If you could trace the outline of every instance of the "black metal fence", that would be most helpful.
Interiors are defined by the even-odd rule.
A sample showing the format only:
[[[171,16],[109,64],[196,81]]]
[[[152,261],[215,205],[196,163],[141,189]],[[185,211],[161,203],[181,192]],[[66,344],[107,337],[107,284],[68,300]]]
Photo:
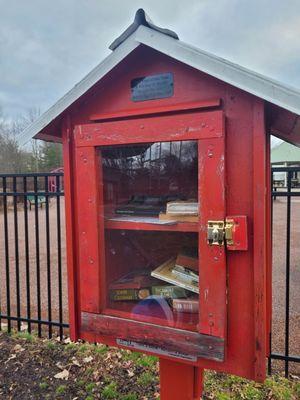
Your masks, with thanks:
[[[40,337],[45,329],[51,338],[55,330],[62,339],[65,329],[69,326],[65,321],[67,308],[66,285],[62,264],[65,256],[64,241],[62,237],[64,233],[64,206],[63,173],[36,173],[34,174],[0,174],[0,234],[2,238],[0,242],[0,330],[5,326],[9,332],[13,328],[30,332],[35,329]]]
[[[36,174],[0,174],[0,329],[7,328],[9,332],[14,328],[18,330],[37,331],[38,335],[47,334],[50,338],[55,334],[62,338],[68,326],[67,303],[67,292],[65,250],[64,197],[63,173],[38,173]],[[294,314],[299,315],[299,309],[295,311],[295,291],[299,292],[299,281],[292,279],[297,268],[299,273],[300,255],[293,248],[299,246],[300,228],[298,236],[297,228],[300,224],[300,178],[298,182],[299,167],[272,168],[273,262],[273,284],[274,288],[273,303],[279,302],[279,311],[273,308],[273,336],[271,340],[271,355],[268,361],[268,369],[271,374],[274,363],[283,362],[286,376],[288,376],[290,364],[300,363],[300,357],[293,352],[298,351],[290,340],[300,332],[295,332]],[[276,285],[283,280],[282,291],[276,289]],[[281,318],[276,319],[279,313]]]
[[[298,228],[300,220],[299,216],[300,212],[300,167],[273,167],[271,171],[272,199],[272,224],[273,246],[273,306],[272,333],[270,339],[271,353],[268,363],[268,373],[272,374],[272,368],[273,360],[278,360],[284,363],[285,376],[288,377],[291,364],[295,363],[300,364],[300,355],[294,352],[299,352],[299,342],[300,306],[298,294],[300,293],[299,285],[300,281],[300,257],[297,251],[299,247],[300,230]],[[281,300],[280,304],[277,300]]]

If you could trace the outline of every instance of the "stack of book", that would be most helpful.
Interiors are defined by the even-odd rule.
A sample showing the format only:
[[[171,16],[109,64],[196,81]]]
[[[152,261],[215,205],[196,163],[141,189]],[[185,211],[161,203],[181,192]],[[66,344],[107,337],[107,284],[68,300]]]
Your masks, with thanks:
[[[182,222],[198,222],[198,202],[194,201],[188,201],[172,201],[167,203],[166,208],[166,213],[161,212],[159,215],[160,220],[166,220]]]
[[[110,284],[109,289],[110,300],[115,301],[134,301],[143,300],[149,296],[152,295],[160,296],[169,299],[182,298],[186,298],[187,294],[184,288],[172,285],[168,285],[151,276],[151,271],[147,270],[143,271],[137,270],[129,273],[123,276],[119,279]]]
[[[151,277],[148,270],[135,270],[123,276],[119,279],[110,284],[109,290],[110,300],[115,301],[129,301],[142,300],[148,297],[151,293],[151,289],[152,285],[156,284],[157,280]]]
[[[198,257],[197,248],[190,248],[184,247],[177,256],[168,260],[152,271],[148,270],[139,270],[133,271],[123,276],[110,284],[109,291],[110,300],[115,302],[144,300],[150,296],[157,296],[162,297],[167,300],[175,312],[192,313],[197,313],[199,309],[199,298],[198,300],[199,288]]]

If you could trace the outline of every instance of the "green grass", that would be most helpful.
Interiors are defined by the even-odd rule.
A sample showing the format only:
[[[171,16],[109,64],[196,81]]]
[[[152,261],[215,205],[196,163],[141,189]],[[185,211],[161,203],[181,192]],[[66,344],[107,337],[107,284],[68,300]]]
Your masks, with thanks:
[[[117,388],[117,384],[114,382],[112,382],[105,386],[102,392],[102,395],[104,399],[111,399],[115,400],[118,399],[119,395]]]
[[[78,387],[84,387],[86,383],[83,379],[81,379],[77,381],[76,384]]]
[[[135,362],[139,360],[143,355],[141,353],[128,351],[122,351],[122,357],[124,361],[130,360]]]
[[[66,344],[64,348],[67,350],[73,350],[79,347],[79,346],[74,343],[70,343]]]
[[[96,388],[96,384],[92,382],[91,382],[87,384],[86,384],[85,388],[86,392],[91,393],[92,393],[95,388]]]
[[[229,394],[223,393],[217,393],[215,399],[218,400],[230,400],[231,398]]]
[[[65,394],[67,390],[67,386],[65,385],[61,385],[57,387],[56,392],[57,395],[61,395]]]
[[[296,383],[294,389],[295,393],[299,398],[300,400],[300,382],[298,383]]]
[[[145,367],[145,368],[149,367],[150,368],[155,366],[158,361],[158,358],[154,356],[145,355],[141,353],[138,352],[124,351],[123,350],[122,355],[123,360],[128,361],[132,361],[136,366]]]
[[[136,360],[136,365],[143,367],[154,367],[158,361],[158,358],[153,356],[142,356]]]
[[[39,387],[41,390],[45,390],[49,387],[48,383],[45,382],[41,382],[39,385]]]
[[[53,350],[57,348],[57,347],[56,343],[49,341],[46,343],[46,345],[49,350]]]
[[[120,400],[138,400],[138,399],[137,395],[133,393],[134,394],[128,393],[130,394],[122,395],[120,398]]]
[[[143,372],[137,379],[137,383],[143,387],[143,386],[147,386],[154,381],[155,377],[151,372]]]
[[[85,343],[83,344],[75,346],[77,347],[78,351],[83,353],[91,349],[91,345]]]
[[[95,353],[100,354],[104,354],[108,352],[109,351],[109,347],[105,345],[96,345],[94,349]]]
[[[26,340],[30,342],[32,342],[36,340],[36,335],[33,334],[28,332],[29,331],[25,331],[21,332],[13,332],[12,335],[14,337]]]
[[[230,375],[220,374],[206,370],[204,383],[205,385],[205,394],[210,398],[218,400],[264,400],[268,399],[277,400],[293,400],[300,399],[300,383],[292,381],[276,375],[271,377],[267,378],[264,384],[260,384],[249,380]]]

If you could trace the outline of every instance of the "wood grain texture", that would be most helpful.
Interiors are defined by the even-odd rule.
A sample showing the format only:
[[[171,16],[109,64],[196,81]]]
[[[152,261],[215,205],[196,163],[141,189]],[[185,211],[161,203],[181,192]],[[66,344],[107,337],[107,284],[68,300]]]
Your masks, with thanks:
[[[99,314],[82,312],[81,317],[82,320],[81,325],[82,330],[98,334],[101,336],[105,336],[134,341],[142,344],[160,347],[168,351],[184,353],[189,355],[217,361],[223,361],[224,357],[224,340],[213,336],[205,335],[194,332],[190,332],[177,329],[159,326],[152,324],[108,316]]]
[[[254,286],[254,314],[255,336],[254,350],[255,356],[254,367],[255,379],[262,382],[266,376],[266,339],[267,285],[266,279],[267,275],[267,248],[266,235],[267,231],[266,226],[266,207],[267,203],[266,198],[266,184],[267,186],[265,169],[266,165],[266,143],[264,105],[263,101],[257,100],[254,105],[253,110],[253,205],[254,211],[253,226]]]
[[[223,124],[222,111],[212,111],[199,113],[201,112],[171,115],[167,115],[145,118],[98,123],[96,124],[80,125],[76,133],[75,138],[76,146],[81,147],[107,145],[113,145],[133,143],[144,143],[153,142],[154,137],[161,141],[170,141],[193,140],[201,138],[206,138],[221,137],[223,134]]]
[[[76,251],[77,247],[75,244],[76,243],[75,198],[75,186],[76,182],[75,178],[74,157],[74,146],[71,121],[68,115],[63,122],[62,127],[63,154],[64,160],[64,180],[65,202],[65,209],[66,229],[68,233],[66,236],[67,266],[68,274],[68,300],[69,314],[70,334],[71,340],[76,341],[79,336],[79,309],[78,289],[79,283],[77,277]]]
[[[104,236],[103,218],[99,218],[103,204],[101,185],[101,170],[99,166],[99,156],[94,148],[90,147],[86,148],[76,148],[77,188],[77,199],[78,215],[77,224],[78,228],[79,258],[80,284],[80,297],[81,309],[85,311],[96,312],[100,312],[101,306],[101,281],[100,276],[104,269],[103,263],[104,251],[100,251]]]
[[[198,400],[201,398],[203,391],[203,370],[204,369],[188,365],[184,365],[181,363],[168,360],[160,359],[159,365],[160,373],[160,400]]]
[[[177,111],[181,112],[191,110],[203,109],[219,107],[221,104],[221,99],[211,99],[213,100],[198,101],[183,103],[178,104],[158,105],[145,109],[129,109],[115,112],[99,114],[94,114],[90,116],[90,120],[95,121],[99,121],[113,119],[124,118],[147,115],[168,113]]]
[[[199,331],[204,334],[217,336],[222,338],[226,338],[227,328],[227,290],[226,273],[227,269],[226,262],[225,246],[208,245],[207,240],[207,220],[224,221],[226,215],[225,192],[225,137],[206,139],[199,140],[198,151],[198,180],[199,222],[199,299],[200,303],[199,310]]]

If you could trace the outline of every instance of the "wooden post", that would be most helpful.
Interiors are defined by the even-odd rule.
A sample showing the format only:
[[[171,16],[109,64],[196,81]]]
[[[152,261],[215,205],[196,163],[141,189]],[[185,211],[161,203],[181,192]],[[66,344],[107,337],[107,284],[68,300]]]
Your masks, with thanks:
[[[203,390],[203,369],[178,362],[160,359],[160,400],[198,400],[201,398]]]

